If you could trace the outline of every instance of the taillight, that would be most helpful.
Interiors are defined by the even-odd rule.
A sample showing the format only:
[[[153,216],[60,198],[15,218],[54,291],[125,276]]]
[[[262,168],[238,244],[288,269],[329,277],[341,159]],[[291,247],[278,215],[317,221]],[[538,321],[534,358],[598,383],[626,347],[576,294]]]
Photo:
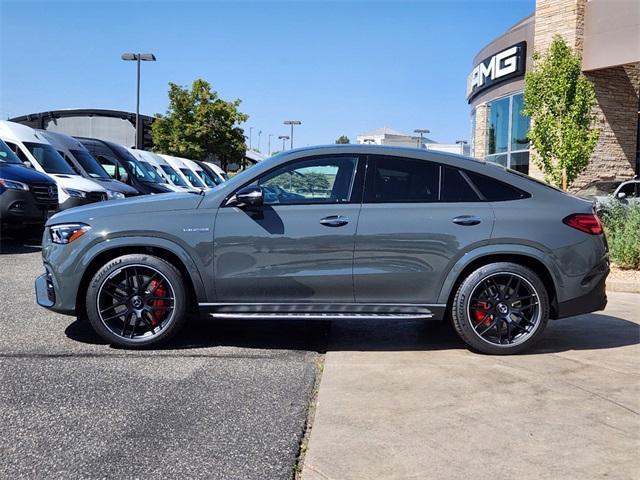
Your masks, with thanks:
[[[571,227],[586,233],[594,235],[599,235],[603,233],[603,229],[601,221],[595,213],[590,214],[576,213],[568,216],[563,219],[563,223]]]

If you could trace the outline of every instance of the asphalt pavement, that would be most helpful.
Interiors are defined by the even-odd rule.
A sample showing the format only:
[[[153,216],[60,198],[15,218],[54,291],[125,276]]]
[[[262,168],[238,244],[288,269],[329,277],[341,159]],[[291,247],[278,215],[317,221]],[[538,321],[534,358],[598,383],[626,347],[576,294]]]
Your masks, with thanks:
[[[182,333],[163,350],[129,351],[106,346],[84,322],[44,310],[35,304],[32,281],[43,271],[37,239],[27,243],[2,241],[0,247],[0,458],[0,478],[151,478],[284,479],[292,478],[305,425],[308,406],[315,379],[319,354],[326,344],[327,324],[320,322],[242,322],[193,320]]]

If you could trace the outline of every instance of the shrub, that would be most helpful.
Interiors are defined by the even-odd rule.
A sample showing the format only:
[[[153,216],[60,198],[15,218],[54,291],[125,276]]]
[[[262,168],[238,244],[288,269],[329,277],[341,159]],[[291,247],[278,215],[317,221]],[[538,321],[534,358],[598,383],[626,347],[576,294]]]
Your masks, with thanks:
[[[598,213],[603,223],[608,242],[611,261],[622,268],[627,268],[640,269],[640,205],[632,205],[626,206],[614,201],[614,204],[606,207]]]

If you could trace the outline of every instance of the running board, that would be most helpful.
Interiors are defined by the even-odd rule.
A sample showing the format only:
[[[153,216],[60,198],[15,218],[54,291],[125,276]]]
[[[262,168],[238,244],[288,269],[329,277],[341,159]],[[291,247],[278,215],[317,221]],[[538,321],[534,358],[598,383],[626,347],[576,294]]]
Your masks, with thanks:
[[[232,313],[228,312],[214,312],[209,315],[214,318],[223,319],[269,320],[297,319],[304,320],[355,320],[359,319],[370,320],[378,319],[393,320],[401,319],[404,320],[426,320],[431,319],[435,316],[430,313],[417,314],[401,313],[381,313],[377,314],[369,313],[335,313],[321,312],[309,313],[301,312],[297,313],[293,312],[236,312]]]

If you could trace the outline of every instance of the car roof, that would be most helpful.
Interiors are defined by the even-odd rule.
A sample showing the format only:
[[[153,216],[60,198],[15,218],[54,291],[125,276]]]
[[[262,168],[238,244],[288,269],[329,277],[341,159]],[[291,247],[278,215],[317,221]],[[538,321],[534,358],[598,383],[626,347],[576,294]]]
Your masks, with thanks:
[[[36,130],[28,126],[14,122],[6,121],[0,121],[0,136],[3,140],[7,140],[15,142],[30,142],[50,145],[50,142],[43,136],[38,134]]]
[[[69,135],[58,132],[48,130],[36,129],[37,133],[45,138],[53,145],[59,148],[63,148],[69,150],[79,150],[86,150],[86,147],[77,139]]]

